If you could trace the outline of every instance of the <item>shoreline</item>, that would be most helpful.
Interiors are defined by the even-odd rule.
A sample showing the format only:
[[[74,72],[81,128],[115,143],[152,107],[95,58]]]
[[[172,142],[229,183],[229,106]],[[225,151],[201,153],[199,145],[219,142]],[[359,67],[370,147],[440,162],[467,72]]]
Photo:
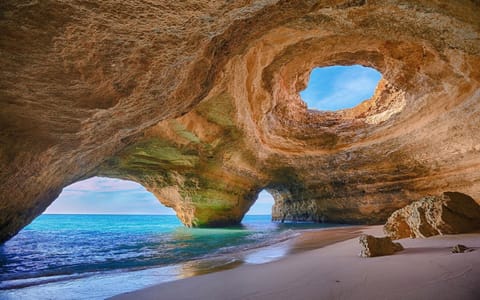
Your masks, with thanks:
[[[368,226],[362,225],[347,225],[331,228],[305,230],[301,231],[299,235],[289,241],[289,255],[310,251],[338,243],[350,239],[358,237]]]
[[[269,243],[237,252],[227,253],[184,262],[177,264],[164,267],[176,267],[181,271],[177,278],[172,280],[159,282],[158,284],[186,279],[198,276],[234,269],[242,266],[267,264],[285,259],[292,255],[321,248],[335,243],[347,240],[353,237],[358,237],[365,226],[359,225],[343,225],[334,227],[298,230],[294,236],[289,236],[282,239],[271,244]],[[154,268],[145,268],[147,270]]]
[[[127,292],[135,291],[158,284],[186,279],[192,277],[234,269],[247,265],[258,265],[284,259],[294,254],[320,247],[330,243],[350,238],[353,231],[357,231],[362,226],[342,225],[331,224],[323,228],[312,228],[288,230],[278,236],[273,240],[266,240],[254,247],[249,246],[238,251],[213,254],[206,257],[174,264],[159,266],[112,270],[104,272],[98,271],[83,273],[62,274],[53,276],[42,276],[23,279],[19,278],[3,282],[3,286],[0,290],[0,298],[10,299],[35,297],[39,299],[50,299],[61,295],[73,298],[81,297],[93,289],[96,293],[90,294],[90,299],[103,299]],[[324,239],[318,238],[318,232],[323,232]],[[119,289],[116,284],[124,282]]]
[[[289,253],[280,259],[261,264],[242,263],[224,270],[217,270],[174,281],[158,284],[135,291],[117,295],[110,299],[261,299],[386,299],[424,298],[447,299],[480,299],[480,233],[439,236],[423,239],[403,239],[399,241],[406,249],[391,256],[368,258],[359,258],[360,247],[358,241],[359,234],[365,233],[383,237],[382,226],[355,226],[302,231],[301,235],[288,241]],[[456,254],[450,253],[450,248],[457,244],[463,244],[476,250],[468,253]]]
[[[184,269],[190,269],[190,274],[182,276],[179,280],[202,275],[219,272],[226,270],[233,269],[245,265],[258,265],[270,263],[285,259],[292,255],[320,248],[359,236],[365,227],[361,225],[344,225],[336,227],[298,230],[295,236],[291,236],[272,244],[261,245],[257,247],[244,250],[234,253],[228,253],[181,263],[181,265],[187,267]]]

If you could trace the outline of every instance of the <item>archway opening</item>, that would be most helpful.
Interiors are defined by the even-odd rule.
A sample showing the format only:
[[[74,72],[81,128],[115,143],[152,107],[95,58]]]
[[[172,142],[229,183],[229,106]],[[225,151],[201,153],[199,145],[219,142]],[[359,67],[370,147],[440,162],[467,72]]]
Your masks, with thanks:
[[[266,190],[262,190],[259,194],[256,201],[255,202],[250,208],[246,215],[251,216],[255,215],[262,216],[260,215],[267,216],[265,215],[271,216],[272,212],[272,207],[274,204],[274,199],[272,195]]]
[[[376,88],[382,76],[380,72],[372,68],[359,65],[353,65],[349,66],[340,66],[318,67],[312,70],[306,89],[300,92],[300,97],[307,105],[309,109],[325,111],[337,111],[354,107],[373,96]]]
[[[76,182],[66,187],[59,196],[46,210],[43,214],[92,214],[133,215],[175,215],[173,209],[164,206],[157,200],[153,194],[149,192],[141,185],[135,182],[126,180],[101,177],[93,177],[88,179]]]
[[[149,282],[122,284],[106,288],[111,277],[105,275],[114,270],[137,269],[146,267],[168,265],[185,260],[182,255],[188,255],[199,244],[187,243],[175,238],[175,232],[184,228],[172,209],[164,206],[140,184],[126,180],[96,177],[74,183],[65,188],[56,200],[43,213],[11,239],[0,246],[0,289],[9,289],[13,290],[31,285],[28,299],[42,294],[45,298],[58,298],[60,294],[65,298],[80,298],[92,290],[102,290],[102,294],[92,298],[101,298],[144,287]],[[51,288],[55,291],[51,294],[47,287],[43,288],[42,282],[49,282],[53,274],[58,285]],[[74,273],[82,274],[86,280],[74,281],[70,276]],[[101,275],[94,280],[88,278],[97,273]],[[135,281],[122,278],[122,283]],[[94,287],[88,284],[95,281]],[[64,283],[72,280],[68,285]]]

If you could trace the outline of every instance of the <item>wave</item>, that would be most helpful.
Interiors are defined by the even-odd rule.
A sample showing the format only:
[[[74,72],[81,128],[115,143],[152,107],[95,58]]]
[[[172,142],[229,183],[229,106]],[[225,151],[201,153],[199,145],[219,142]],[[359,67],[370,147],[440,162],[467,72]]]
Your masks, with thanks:
[[[0,281],[0,290],[18,289],[37,285],[76,279],[92,276],[101,272],[94,272],[92,273],[82,273],[66,274],[62,274],[46,276],[42,274],[35,277],[23,277],[25,278],[18,277],[14,279],[4,280]]]
[[[262,248],[274,245],[291,239],[302,234],[298,231],[296,231],[289,229],[279,233],[273,236],[269,236],[261,240],[257,240],[256,242],[252,243],[234,246],[229,246],[221,248],[215,252],[210,255],[212,256],[216,256],[214,255],[233,253],[251,250]],[[264,235],[260,233],[260,235]]]
[[[171,267],[175,268],[179,267],[185,270],[190,269],[190,273],[194,275],[202,274],[225,269],[244,263],[242,257],[248,252],[282,243],[299,235],[299,231],[288,230],[274,234],[258,233],[258,236],[252,235],[253,242],[234,246],[227,246],[197,258],[178,262],[174,264],[158,265],[139,266],[128,268],[114,269],[90,272],[67,272],[63,269],[56,272],[49,271],[48,274],[44,273],[34,273],[12,274],[8,278],[5,275],[0,282],[0,290],[11,290],[66,281],[71,281],[94,276],[111,275],[117,273],[134,272],[144,270]],[[178,274],[172,273],[172,277],[178,277]]]

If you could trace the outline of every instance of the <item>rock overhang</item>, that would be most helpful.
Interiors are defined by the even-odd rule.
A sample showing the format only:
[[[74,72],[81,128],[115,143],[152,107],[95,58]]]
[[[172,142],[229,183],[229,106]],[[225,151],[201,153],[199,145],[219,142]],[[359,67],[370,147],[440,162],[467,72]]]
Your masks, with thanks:
[[[277,195],[273,218],[375,223],[385,220],[389,213],[425,193],[436,193],[447,187],[480,198],[479,174],[475,167],[480,147],[477,127],[479,104],[479,23],[473,12],[479,7],[474,2],[451,3],[347,1],[319,2],[262,1],[239,5],[174,4],[154,8],[166,16],[161,22],[142,5],[115,7],[113,15],[103,14],[114,6],[109,1],[85,10],[83,6],[65,5],[44,24],[45,11],[60,3],[52,2],[22,8],[14,3],[5,3],[3,49],[10,54],[4,57],[2,108],[2,135],[6,144],[2,148],[2,239],[8,238],[42,211],[58,194],[63,186],[88,176],[103,175],[135,180],[148,188],[165,204],[174,208],[186,225],[220,225],[239,222],[262,188],[267,187]],[[373,98],[358,107],[334,113],[320,113],[307,110],[298,96],[313,66],[360,64],[378,69],[384,76]],[[10,38],[20,18],[27,25],[50,34],[52,39],[32,39],[17,46]],[[129,26],[114,21],[121,15],[151,19],[150,25],[136,18],[129,19]],[[180,21],[185,17],[198,26],[189,27]],[[51,23],[58,25],[56,30],[47,26]],[[83,15],[84,21],[71,21]],[[60,61],[48,58],[61,57]]]

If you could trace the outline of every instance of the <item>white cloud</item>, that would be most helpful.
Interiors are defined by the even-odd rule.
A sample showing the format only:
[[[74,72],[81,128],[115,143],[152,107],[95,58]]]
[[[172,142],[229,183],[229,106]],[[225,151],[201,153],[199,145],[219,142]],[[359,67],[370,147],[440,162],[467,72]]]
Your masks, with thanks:
[[[342,71],[337,70],[331,73],[330,78],[325,77],[312,79],[313,81],[318,80],[323,83],[314,84],[316,82],[309,83],[309,91],[301,94],[304,99],[308,104],[310,108],[314,108],[322,110],[335,110],[353,107],[363,101],[368,99],[372,96],[375,89],[381,76],[378,72],[374,72],[372,69],[355,66],[354,67],[342,69]]]
[[[264,190],[262,190],[259,194],[257,199],[255,203],[273,204],[274,202],[273,196],[271,194]]]
[[[96,214],[174,214],[173,210],[162,205],[154,196],[138,183],[124,180],[106,178],[95,177],[75,183],[65,188],[59,196],[47,209],[44,213],[69,214],[85,213]]]
[[[315,103],[321,108],[326,107],[323,109],[333,109],[336,107],[343,107],[347,108],[352,107],[371,97],[372,93],[375,89],[377,83],[374,78],[364,74],[361,78],[349,79],[349,76],[339,77],[334,84],[335,88],[325,97],[324,97]]]
[[[108,178],[96,177],[91,178],[77,182],[67,187],[62,191],[67,192],[107,192],[130,191],[143,191],[146,189],[139,184],[134,182],[125,180]]]

